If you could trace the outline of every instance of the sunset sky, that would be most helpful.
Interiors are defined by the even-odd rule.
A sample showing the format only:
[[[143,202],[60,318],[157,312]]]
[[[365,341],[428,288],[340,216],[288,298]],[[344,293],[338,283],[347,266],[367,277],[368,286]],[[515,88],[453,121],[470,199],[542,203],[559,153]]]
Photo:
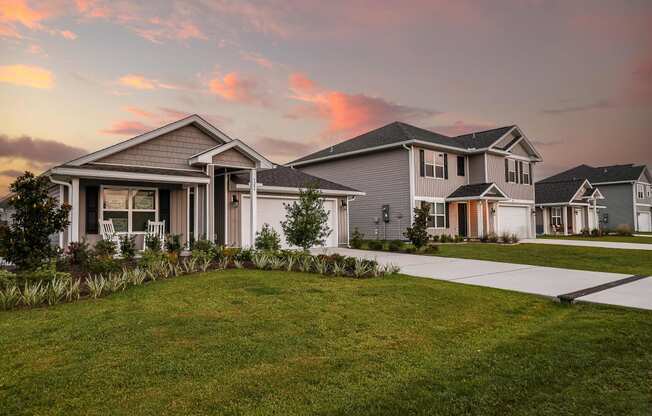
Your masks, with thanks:
[[[232,137],[243,140],[274,161],[279,163],[396,120],[452,135],[516,123],[536,143],[545,161],[536,174],[540,178],[576,164],[652,163],[652,1],[489,0],[485,1],[248,1],[201,0],[190,2],[137,2],[90,0],[40,2],[23,0],[0,0],[0,193],[25,168],[37,172],[91,150],[101,148],[192,113],[200,114]]]

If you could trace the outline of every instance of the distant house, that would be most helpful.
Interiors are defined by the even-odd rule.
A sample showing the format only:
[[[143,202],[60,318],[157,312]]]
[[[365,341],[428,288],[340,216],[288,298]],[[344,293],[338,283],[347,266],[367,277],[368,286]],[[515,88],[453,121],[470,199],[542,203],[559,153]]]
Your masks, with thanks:
[[[368,238],[404,239],[403,233],[412,221],[414,208],[422,204],[429,208],[428,232],[433,235],[447,234],[475,238],[492,233],[509,233],[524,237],[534,237],[534,209],[535,197],[533,179],[536,164],[543,159],[520,128],[514,125],[452,137],[399,122],[395,122],[288,163],[295,169],[364,191],[366,195],[357,197],[350,204],[351,229],[358,228]]]
[[[537,182],[536,186],[538,227],[545,234],[552,230],[546,224],[559,226],[563,233],[577,233],[583,228],[592,228],[599,227],[613,229],[620,225],[627,225],[636,231],[647,232],[652,231],[652,176],[646,166],[630,164],[594,167],[587,165],[581,165]],[[584,184],[585,195],[573,194],[573,200],[565,199],[578,184]],[[590,212],[598,204],[598,223],[591,221],[594,214],[588,216],[584,223],[585,212]]]
[[[102,238],[101,222],[110,220],[117,234],[135,236],[140,247],[150,222],[165,223],[165,232],[180,235],[184,243],[202,238],[231,246],[249,246],[253,244],[256,232],[267,222],[282,235],[280,222],[285,219],[284,204],[296,200],[300,189],[312,183],[323,193],[325,207],[329,213],[328,224],[332,231],[326,242],[327,246],[347,245],[348,241],[348,200],[363,193],[347,186],[274,164],[244,142],[230,137],[197,115],[188,117],[60,165],[45,172],[52,182],[51,195],[72,206],[70,227],[58,236],[58,244],[65,246],[70,242],[85,239],[92,243]]]

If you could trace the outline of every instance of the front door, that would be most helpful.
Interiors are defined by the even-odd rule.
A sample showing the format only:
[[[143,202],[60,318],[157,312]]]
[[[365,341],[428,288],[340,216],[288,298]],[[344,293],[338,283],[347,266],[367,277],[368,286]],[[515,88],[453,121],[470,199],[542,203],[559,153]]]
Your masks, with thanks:
[[[467,226],[467,203],[458,203],[457,208],[458,206],[458,234],[463,237],[468,237]]]

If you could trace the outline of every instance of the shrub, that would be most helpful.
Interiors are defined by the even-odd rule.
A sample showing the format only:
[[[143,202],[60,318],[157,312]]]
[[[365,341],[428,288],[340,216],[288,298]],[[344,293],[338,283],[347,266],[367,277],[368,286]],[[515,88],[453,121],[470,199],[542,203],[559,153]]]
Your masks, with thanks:
[[[0,290],[11,287],[16,286],[17,283],[16,274],[8,271],[4,269],[0,269]]]
[[[401,251],[402,247],[403,249],[404,244],[402,241],[398,240],[391,240],[388,245],[388,247],[389,251],[396,252]]]
[[[17,306],[21,298],[21,294],[17,286],[8,286],[4,288],[0,288],[0,309],[4,310],[8,310],[13,308]]]
[[[482,243],[485,243],[489,242],[490,234],[484,234],[479,237],[479,241]]]
[[[429,208],[427,204],[425,204],[420,207],[415,207],[414,210],[415,215],[413,225],[407,228],[404,234],[412,243],[415,247],[419,248],[425,245],[428,241],[427,226],[427,221],[429,213]]]
[[[255,267],[262,270],[268,268],[270,259],[269,255],[268,255],[264,253],[255,253],[252,258],[252,261]]]
[[[315,184],[309,184],[306,189],[300,189],[299,200],[289,204],[284,204],[286,211],[286,220],[282,221],[281,225],[287,241],[288,245],[301,247],[305,251],[314,246],[318,245],[323,246],[326,238],[330,235],[331,231],[328,225],[328,212],[324,207],[323,195],[317,190]]]
[[[68,214],[71,208],[68,204],[61,204],[49,194],[49,190],[52,185],[47,176],[36,176],[30,172],[25,172],[22,176],[18,177],[10,186],[11,195],[8,199],[8,205],[13,214],[9,225],[0,227],[0,257],[14,264],[20,270],[33,270],[57,256],[57,249],[50,243],[50,236],[64,230],[69,225]]]
[[[405,246],[403,251],[406,253],[416,253],[417,249],[414,245],[410,244]]]
[[[279,235],[269,224],[265,223],[262,227],[261,230],[256,233],[255,245],[256,249],[260,250],[271,251],[278,251],[280,248],[280,239]]]
[[[253,254],[254,254],[253,250],[249,249],[240,249],[234,257],[234,259],[238,260],[242,262],[249,262],[253,261]]]
[[[63,279],[53,279],[47,286],[47,292],[46,296],[48,305],[52,305],[56,304],[60,302],[64,299],[69,282]]]
[[[508,233],[503,233],[500,238],[503,243],[508,244],[511,242],[511,235]]]
[[[418,251],[425,254],[434,254],[439,252],[439,246],[435,245],[428,245],[419,249]]]
[[[110,240],[100,240],[95,244],[94,251],[95,256],[103,259],[106,258],[112,258],[116,254],[117,250],[116,243]]]
[[[596,237],[600,237],[602,235],[602,231],[598,228],[595,228],[591,230],[591,236]]]
[[[400,267],[391,263],[387,263],[389,264],[386,264],[383,270],[383,273],[386,274],[396,274],[400,273]]]
[[[174,234],[172,235],[168,235],[166,243],[166,251],[169,253],[173,253],[178,255],[180,254],[183,247],[181,241],[181,235],[179,234]]]
[[[202,250],[194,248],[192,252],[191,256],[198,264],[200,269],[204,272],[206,272],[210,266],[214,256],[214,254],[212,251]]]
[[[88,272],[92,274],[103,274],[107,275],[110,273],[115,273],[119,272],[122,268],[122,263],[118,260],[111,257],[101,257],[89,263],[87,267]]]
[[[236,247],[227,247],[229,248],[224,248],[223,252],[222,250],[222,255],[227,258],[236,258],[239,253],[240,253],[241,249]]]
[[[515,244],[519,242],[520,240],[517,234],[512,234],[510,237],[510,243]]]
[[[498,243],[499,241],[499,237],[494,233],[490,233],[487,237],[487,241],[490,243]]]
[[[89,245],[85,239],[80,240],[82,241],[76,242],[70,242],[66,250],[67,257],[70,264],[76,266],[82,267],[82,268],[86,267],[88,263],[92,256],[92,253]]]
[[[355,249],[359,249],[362,248],[364,236],[364,234],[359,231],[357,227],[355,227],[351,235],[350,242],[351,247]]]
[[[437,243],[435,242],[440,242],[440,236],[438,235],[432,235],[431,237],[431,241]]]
[[[32,307],[38,306],[44,303],[46,299],[47,293],[47,289],[40,280],[37,282],[29,283],[25,283],[21,295],[21,301],[25,306]]]
[[[95,299],[101,296],[105,290],[106,282],[105,278],[101,274],[94,277],[90,276],[86,279],[85,283],[89,291],[90,296]]]
[[[205,239],[201,239],[196,241],[195,241],[192,246],[192,251],[200,251],[208,253],[212,253],[216,251],[216,246],[212,241]]]
[[[146,250],[154,251],[156,252],[161,251],[162,242],[159,236],[154,234],[147,234],[145,237],[145,246]]]
[[[368,244],[369,249],[379,251],[377,250],[382,250],[384,245],[382,241],[376,240],[370,240],[369,239]]]
[[[616,227],[615,232],[617,235],[622,236],[632,236],[633,232],[632,227],[626,224],[621,224]]]
[[[332,272],[334,276],[341,276],[345,274],[346,272],[345,268],[342,264],[338,262],[334,262],[331,267]]]
[[[589,229],[587,228],[583,228],[580,233],[582,236],[587,237],[591,235],[591,233]]]
[[[78,300],[80,297],[80,291],[81,293],[80,287],[81,281],[77,279],[75,279],[70,281],[66,289],[65,296],[66,300],[70,302],[73,301]]]
[[[123,258],[127,260],[131,260],[135,257],[136,249],[135,240],[135,236],[123,235],[120,239],[121,254]]]
[[[58,272],[52,264],[48,266],[41,267],[36,270],[28,272],[22,272],[17,275],[17,284],[21,285],[25,283],[35,283],[42,282],[44,286],[56,279],[67,281],[71,281],[72,277],[69,273],[63,272]]]
[[[446,243],[450,242],[451,239],[449,235],[445,234],[441,234],[439,239],[441,243]]]

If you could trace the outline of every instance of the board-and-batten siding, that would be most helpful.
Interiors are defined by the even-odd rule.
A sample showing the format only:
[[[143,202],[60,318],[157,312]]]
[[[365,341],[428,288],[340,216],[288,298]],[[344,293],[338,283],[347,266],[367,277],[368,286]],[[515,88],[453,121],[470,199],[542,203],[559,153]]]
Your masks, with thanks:
[[[510,199],[534,201],[535,197],[534,185],[525,184],[507,183],[505,180],[505,157],[488,154],[486,155],[487,161],[488,182],[494,182]],[[533,171],[535,167],[533,163]]]
[[[356,196],[355,200],[349,202],[350,232],[356,228],[365,235],[366,239],[383,238],[385,227],[382,221],[382,205],[386,204],[390,205],[390,221],[387,225],[387,239],[402,239],[405,228],[409,225],[410,217],[409,164],[408,151],[402,148],[368,154],[304,166],[296,167],[309,174],[351,187],[366,193],[366,196]],[[378,224],[373,223],[375,218],[379,220]],[[398,215],[403,216],[399,221]]]
[[[182,242],[187,243],[187,189],[176,189],[170,191],[170,230],[171,234],[182,234]]]
[[[441,179],[430,177],[422,177],[420,173],[420,149],[415,147],[414,151],[415,181],[415,196],[432,197],[438,197],[445,198],[461,186],[466,185],[466,176],[457,176],[457,154],[447,153],[448,167],[448,179]]]
[[[220,143],[208,136],[195,126],[190,125],[178,129],[151,140],[98,160],[99,163],[117,164],[177,169],[192,169],[201,170],[201,168],[193,168],[188,165],[188,160],[191,156],[216,146]]]

